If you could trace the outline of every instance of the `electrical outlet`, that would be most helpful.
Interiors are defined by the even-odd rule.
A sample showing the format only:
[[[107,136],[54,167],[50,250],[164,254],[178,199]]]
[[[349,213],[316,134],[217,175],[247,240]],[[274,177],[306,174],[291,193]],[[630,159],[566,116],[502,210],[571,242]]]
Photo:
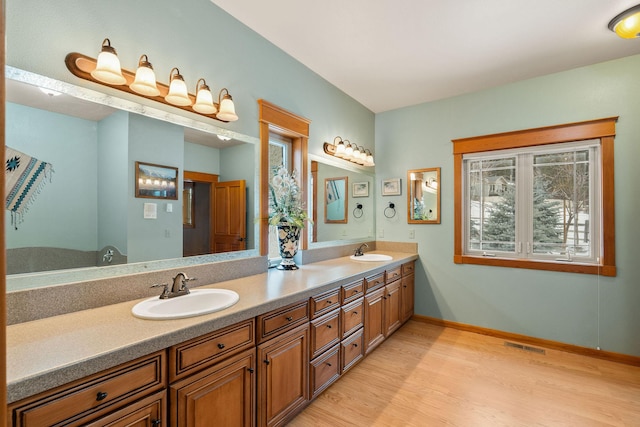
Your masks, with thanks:
[[[408,235],[409,239],[415,239],[415,231],[414,229],[410,229]]]

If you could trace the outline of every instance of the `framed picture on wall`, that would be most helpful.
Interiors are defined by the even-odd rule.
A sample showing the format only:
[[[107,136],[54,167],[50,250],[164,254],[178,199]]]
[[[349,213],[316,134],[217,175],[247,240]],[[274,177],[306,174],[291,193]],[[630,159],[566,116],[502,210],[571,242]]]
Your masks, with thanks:
[[[401,195],[401,178],[394,178],[382,180],[382,195],[384,196]]]
[[[368,197],[369,195],[369,182],[356,182],[358,183],[353,183],[352,192],[352,197],[356,198],[357,197]]]
[[[135,162],[135,197],[142,198],[148,198],[169,199],[178,200],[178,195],[177,189],[178,181],[178,168],[147,163],[139,162]]]

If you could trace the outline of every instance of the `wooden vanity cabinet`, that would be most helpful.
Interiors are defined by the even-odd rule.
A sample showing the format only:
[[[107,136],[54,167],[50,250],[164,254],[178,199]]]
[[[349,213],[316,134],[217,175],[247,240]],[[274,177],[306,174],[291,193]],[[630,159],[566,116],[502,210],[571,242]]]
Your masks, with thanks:
[[[166,362],[165,351],[160,351],[37,395],[9,405],[8,409],[10,426],[31,427],[105,425],[128,425],[124,420],[133,420],[133,425],[166,425]]]
[[[261,427],[281,426],[287,423],[301,410],[305,407],[309,400],[309,303],[306,299],[304,302],[294,304],[278,309],[257,317],[257,335],[259,344],[257,348],[258,390],[258,405],[257,424]]]
[[[383,296],[384,306],[384,334],[386,338],[402,325],[401,318],[402,309],[401,290],[401,266],[395,269],[387,271],[387,278],[385,286],[385,295]]]
[[[384,302],[385,288],[383,287],[366,293],[364,300],[365,317],[364,320],[364,330],[365,354],[369,354],[374,349],[385,340],[385,331]]]
[[[415,262],[402,264],[401,294],[402,308],[401,319],[402,323],[408,321],[414,313],[415,289],[415,276],[414,272]]]

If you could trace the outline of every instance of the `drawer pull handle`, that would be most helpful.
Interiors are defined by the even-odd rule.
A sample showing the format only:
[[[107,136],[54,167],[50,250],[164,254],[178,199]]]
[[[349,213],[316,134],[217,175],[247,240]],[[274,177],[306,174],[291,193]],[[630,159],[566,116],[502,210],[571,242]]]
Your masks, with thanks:
[[[332,304],[332,302],[333,301],[329,300],[328,299],[327,304]]]
[[[331,329],[332,327],[333,326],[329,324],[328,323],[327,328]]]
[[[293,320],[293,317],[289,316],[288,317],[287,315],[286,320],[290,322],[291,321]]]
[[[355,343],[352,345],[356,348],[359,346],[357,345],[359,344]]]
[[[359,313],[357,311],[352,311],[354,312],[351,314],[356,315]]]
[[[353,291],[353,294],[356,294],[360,291],[357,289]]]
[[[327,363],[327,366],[331,367],[333,365],[331,363]]]
[[[254,373],[254,369],[252,368],[248,368],[248,372],[250,373]]]
[[[225,347],[226,346],[222,343],[220,343],[216,346],[220,349],[224,349]]]
[[[108,393],[106,392],[98,392],[96,396],[96,401],[101,401],[105,399],[108,395]]]

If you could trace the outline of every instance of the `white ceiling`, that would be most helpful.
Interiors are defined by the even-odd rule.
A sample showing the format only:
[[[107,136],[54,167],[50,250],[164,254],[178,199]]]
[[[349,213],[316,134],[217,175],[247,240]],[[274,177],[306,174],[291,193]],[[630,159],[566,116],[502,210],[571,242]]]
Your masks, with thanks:
[[[375,113],[458,95],[551,73],[640,53],[640,39],[622,40],[606,28],[610,19],[635,4],[638,0],[324,0],[210,0],[217,5]]]

